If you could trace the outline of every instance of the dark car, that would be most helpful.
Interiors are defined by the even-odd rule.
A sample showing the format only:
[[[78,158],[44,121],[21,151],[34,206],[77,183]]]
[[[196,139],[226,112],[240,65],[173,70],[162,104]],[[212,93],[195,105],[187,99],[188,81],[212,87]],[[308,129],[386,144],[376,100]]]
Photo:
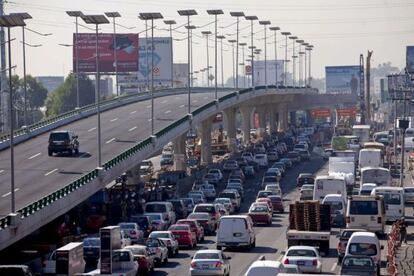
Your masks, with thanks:
[[[286,169],[288,169],[292,168],[293,164],[291,160],[288,158],[283,158],[279,160],[281,161],[280,162],[284,163],[286,165]]]
[[[79,153],[79,146],[78,137],[74,132],[70,131],[52,131],[49,136],[48,153],[49,156],[52,156],[54,152],[55,153],[59,153],[66,152],[70,154],[70,155]]]
[[[297,178],[297,186],[299,187],[305,184],[314,184],[315,178],[312,174],[308,173],[301,173]]]
[[[0,265],[0,275],[9,276],[30,276],[34,275],[28,266],[24,265]]]
[[[340,275],[347,275],[370,276],[374,276],[378,275],[377,266],[374,262],[372,258],[368,256],[347,256],[343,259],[341,268]]]
[[[243,172],[246,178],[254,178],[255,174],[255,170],[253,166],[246,166],[243,168]]]
[[[130,221],[130,222],[134,222],[138,224],[139,229],[143,231],[144,233],[144,237],[148,237],[149,235],[153,230],[153,222],[150,216],[144,216],[140,215],[142,216],[131,216]]]
[[[83,241],[83,255],[85,262],[96,262],[99,260],[100,248],[100,238],[98,237],[93,237],[89,238],[85,238]]]
[[[178,219],[182,219],[186,218],[188,214],[187,209],[183,201],[184,200],[177,199],[173,199],[168,201],[172,203],[172,204],[176,213]]]

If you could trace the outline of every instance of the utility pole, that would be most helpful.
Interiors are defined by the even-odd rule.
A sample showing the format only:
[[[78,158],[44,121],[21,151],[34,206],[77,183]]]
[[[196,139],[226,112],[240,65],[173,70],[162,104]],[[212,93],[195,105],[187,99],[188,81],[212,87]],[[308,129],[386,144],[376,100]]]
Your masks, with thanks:
[[[373,51],[368,51],[367,57],[366,60],[366,104],[365,102],[366,110],[366,115],[367,113],[366,119],[367,123],[370,123],[371,121],[371,114],[370,95],[370,72],[371,62],[371,58]]]
[[[360,122],[361,124],[365,124],[366,114],[365,106],[364,79],[364,63],[363,54],[360,54],[360,73],[359,77],[360,85],[360,92],[359,98],[360,110],[360,117],[361,115]]]
[[[2,26],[0,29],[0,56],[1,66],[0,89],[0,130],[5,133],[9,128],[8,100],[9,100],[7,90],[8,90],[7,85],[7,81],[6,58],[6,51],[5,34],[4,29]],[[4,4],[3,0],[0,0],[0,16],[4,15]]]

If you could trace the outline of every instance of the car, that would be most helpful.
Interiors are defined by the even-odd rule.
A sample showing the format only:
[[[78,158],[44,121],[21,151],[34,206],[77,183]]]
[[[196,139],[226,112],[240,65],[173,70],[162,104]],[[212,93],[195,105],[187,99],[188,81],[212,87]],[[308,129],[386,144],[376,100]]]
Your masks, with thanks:
[[[270,191],[274,192],[275,195],[279,195],[281,196],[282,194],[281,189],[279,183],[275,184],[267,184],[265,187],[265,191]]]
[[[241,201],[243,201],[244,194],[244,190],[243,186],[239,183],[235,182],[231,182],[228,184],[227,185],[225,189],[228,190],[237,190],[237,191],[239,194],[241,198]]]
[[[201,191],[190,191],[187,195],[188,197],[193,199],[194,203],[194,204],[203,203],[207,201],[205,196],[203,192]]]
[[[298,152],[294,151],[289,151],[287,155],[287,157],[291,160],[293,164],[297,164],[301,162],[301,158]]]
[[[262,198],[266,198],[270,195],[274,195],[276,194],[272,191],[266,190],[260,190],[262,191],[258,191],[256,198],[257,199]]]
[[[204,184],[208,184],[210,183],[206,180],[200,179],[196,179],[193,184],[192,186],[192,190],[199,190],[200,186]]]
[[[175,224],[170,226],[168,230],[172,232],[177,240],[180,247],[181,246],[185,246],[191,249],[197,244],[197,234],[192,231],[191,230],[190,226],[185,224]]]
[[[194,208],[193,213],[203,213],[205,212],[209,214],[213,223],[214,226],[213,231],[215,231],[217,224],[217,223],[221,216],[220,212],[216,204],[212,203],[204,203],[202,204],[197,204]]]
[[[231,201],[235,211],[237,211],[236,212],[240,210],[241,202],[241,197],[237,190],[236,190],[230,189],[232,190],[223,190],[219,195],[220,198],[229,198]]]
[[[347,256],[343,259],[341,267],[340,274],[340,275],[371,276],[375,276],[379,275],[378,267],[375,264],[372,258],[368,256]]]
[[[42,268],[42,274],[46,275],[49,274],[56,274],[56,250],[51,251],[53,252],[48,253],[44,260],[43,259]]]
[[[216,196],[216,190],[214,186],[215,185],[209,184],[204,184],[202,185],[201,185],[199,190],[203,192],[207,199],[215,198]]]
[[[308,145],[305,143],[299,143],[301,144],[296,144],[293,149],[294,151],[298,151],[298,152],[302,150],[308,150]]]
[[[246,165],[247,167],[248,163],[247,159],[246,159],[243,157],[239,157],[235,159],[240,169],[243,169]]]
[[[27,265],[0,265],[0,275],[11,276],[31,276],[35,275]]]
[[[147,238],[149,234],[153,229],[153,225],[152,220],[150,217],[141,215],[131,215],[130,220],[130,222],[132,222],[136,223],[141,231],[143,231],[144,237],[145,238]]]
[[[314,184],[315,180],[315,178],[312,174],[308,173],[300,173],[296,180],[297,186],[300,187],[305,184]]]
[[[245,158],[248,162],[251,161],[253,161],[254,157],[252,153],[250,152],[243,152],[241,156],[241,157]]]
[[[138,243],[144,240],[144,234],[142,230],[140,229],[139,228],[138,224],[133,222],[122,222],[117,225],[119,225],[121,230],[123,230],[126,235],[131,241],[131,243]]]
[[[348,241],[351,236],[354,232],[363,232],[366,230],[362,229],[350,229],[346,228],[341,230],[337,237],[338,237],[337,253],[338,255],[338,263],[341,263],[343,258],[344,257]]]
[[[260,168],[267,168],[268,166],[268,159],[266,154],[262,153],[256,153],[254,157],[254,161],[257,162]]]
[[[124,230],[121,230],[120,233],[121,248],[124,248],[126,246],[131,245],[131,240],[127,235]]]
[[[279,158],[277,151],[269,151],[271,152],[267,152],[268,161],[270,162],[274,162],[278,160]]]
[[[236,160],[227,160],[223,165],[223,171],[226,172],[230,172],[235,169],[238,169],[239,167]]]
[[[168,250],[167,246],[161,239],[155,238],[148,238],[145,243],[145,244],[148,248],[150,252],[154,254],[154,264],[167,263],[168,261]]]
[[[406,204],[409,203],[414,203],[414,188],[412,187],[405,187],[404,190],[404,199]]]
[[[234,206],[232,204],[231,200],[228,198],[217,198],[212,202],[215,203],[219,203],[223,205],[227,210],[229,214],[234,213]]]
[[[182,219],[176,222],[178,223],[175,224],[185,224],[190,226],[190,230],[195,233],[197,240],[197,242],[204,241],[205,238],[204,229],[198,221],[194,219]]]
[[[187,208],[186,207],[181,199],[171,199],[167,201],[170,202],[173,204],[174,210],[178,219],[186,218],[188,214]]]
[[[183,201],[185,208],[186,206],[187,214],[191,213],[195,205],[193,198],[189,198],[189,197],[187,198],[179,198]]]
[[[149,235],[149,239],[157,238],[164,242],[168,249],[168,256],[171,257],[178,254],[179,252],[179,245],[177,240],[171,231],[154,231]]]
[[[99,237],[88,237],[83,240],[83,257],[86,263],[97,263],[100,257],[100,246],[101,242]]]
[[[349,239],[347,245],[344,258],[348,256],[352,256],[361,255],[369,257],[373,260],[376,266],[380,269],[381,261],[381,251],[383,247],[380,243],[378,238],[375,233],[365,231],[363,232],[354,232]]]
[[[273,224],[272,223],[272,213],[267,204],[253,203],[252,203],[249,209],[248,214],[251,218],[254,224],[257,224],[261,223],[269,225]]]
[[[223,175],[220,169],[210,169],[208,172],[208,174],[214,174],[218,177],[219,181],[222,181],[223,177]]]
[[[138,263],[138,274],[141,275],[148,275],[148,273],[154,271],[155,262],[155,258],[156,254],[151,251],[146,245],[130,245],[132,246],[127,246],[123,249],[127,249],[131,251],[134,257],[134,258]]]
[[[246,272],[243,276],[274,276],[279,274],[280,273],[285,272],[283,268],[283,266],[279,261],[267,260],[263,256],[258,259],[260,260],[255,261],[251,264]]]
[[[173,165],[174,163],[174,155],[171,153],[164,152],[161,156],[160,163],[161,166],[166,166]]]
[[[309,161],[311,157],[309,151],[307,150],[299,150],[298,152],[302,161],[303,160]]]
[[[287,169],[288,169],[292,168],[293,164],[291,159],[287,158],[281,158],[279,161],[285,164]]]
[[[188,215],[187,219],[192,219],[197,220],[204,229],[205,234],[209,233],[210,234],[214,233],[214,232],[216,228],[216,222],[213,222],[213,221],[209,213],[205,212],[196,212]]]
[[[254,152],[257,154],[263,154],[267,151],[266,150],[263,144],[254,144]]]
[[[139,171],[141,174],[145,174],[153,172],[153,164],[151,160],[144,160],[140,163],[139,167]]]
[[[218,184],[219,184],[221,180],[219,178],[217,174],[213,174],[207,173],[209,174],[204,175],[203,180],[207,181],[210,184],[214,185],[216,188]]]
[[[317,249],[313,247],[309,246],[290,246],[287,250],[282,259],[282,264],[296,264],[299,268],[301,272],[308,273],[322,273],[322,265],[321,258]]]
[[[245,180],[245,176],[242,169],[236,169],[232,170],[229,176],[229,179],[236,178],[241,179],[243,181]]]
[[[62,131],[53,131],[49,134],[48,147],[48,156],[53,156],[54,153],[60,153],[65,152],[70,154],[71,155],[75,154],[79,154],[79,145],[78,136],[72,131],[64,130],[60,130]]]
[[[272,164],[272,168],[276,168],[279,169],[280,173],[281,171],[281,173],[283,177],[286,173],[286,164],[282,162],[276,162]]]
[[[271,212],[272,214],[273,212],[273,206],[270,199],[268,198],[260,198],[256,199],[255,203],[262,204],[263,204],[267,205]]]
[[[191,260],[189,272],[190,276],[201,275],[215,275],[230,276],[230,264],[229,260],[232,258],[226,256],[221,250],[215,250],[209,249],[207,250],[200,250],[195,253]]]
[[[176,213],[174,212],[174,208],[171,202],[161,201],[155,201],[151,202],[147,202],[144,207],[144,212],[147,213],[162,213],[163,215],[163,219],[169,224],[174,224],[176,220]]]
[[[227,209],[223,204],[219,203],[215,203],[216,207],[217,206],[221,216],[228,215],[229,215],[229,211]]]
[[[253,166],[247,165],[249,166],[246,166],[243,168],[243,172],[246,178],[253,178],[255,175],[255,170]]]
[[[269,198],[272,204],[273,210],[278,212],[280,213],[284,213],[284,209],[282,197],[279,195],[270,195],[266,198]]]
[[[151,221],[151,225],[153,230],[158,230],[158,231],[167,229],[169,224],[165,219],[165,217],[163,213],[145,213],[142,215],[149,217]]]
[[[216,249],[220,250],[224,247],[237,248],[237,247],[248,248],[256,248],[256,235],[254,231],[253,222],[249,215],[230,215],[228,216],[223,216],[220,220],[219,225],[217,230],[216,241]]]

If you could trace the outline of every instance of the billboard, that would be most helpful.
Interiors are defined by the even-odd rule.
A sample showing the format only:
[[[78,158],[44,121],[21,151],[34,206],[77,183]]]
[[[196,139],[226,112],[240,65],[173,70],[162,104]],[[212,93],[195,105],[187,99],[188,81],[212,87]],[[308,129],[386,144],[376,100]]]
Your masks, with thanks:
[[[118,72],[132,72],[138,70],[138,34],[116,34],[116,47]],[[92,33],[80,33],[78,36],[78,66],[80,72],[96,72],[96,34]],[[98,35],[99,61],[99,70],[104,73],[115,72],[114,37],[112,33],[103,33]],[[73,71],[76,72],[76,47],[73,47]],[[76,45],[76,34],[73,34],[73,45]]]
[[[358,96],[360,92],[360,65],[354,65],[352,66],[325,66],[326,80],[326,93],[339,94],[350,94]]]
[[[356,108],[357,107],[351,107],[347,108],[341,108],[336,110],[338,118],[339,117],[354,117],[355,119],[357,111]]]
[[[317,109],[312,109],[311,112],[311,116],[314,118],[326,118],[331,116],[331,110],[329,109],[324,108],[321,108]]]
[[[275,84],[276,80],[275,81],[276,74],[275,76],[276,65],[277,67],[277,71],[278,77],[277,79],[280,86],[283,82],[283,60],[278,60],[275,64],[275,60],[268,60],[267,63],[267,81],[268,85]],[[255,86],[265,85],[265,64],[264,60],[256,60],[253,62],[254,78]]]
[[[414,46],[407,46],[406,49],[406,67],[408,71],[410,74],[414,74]]]

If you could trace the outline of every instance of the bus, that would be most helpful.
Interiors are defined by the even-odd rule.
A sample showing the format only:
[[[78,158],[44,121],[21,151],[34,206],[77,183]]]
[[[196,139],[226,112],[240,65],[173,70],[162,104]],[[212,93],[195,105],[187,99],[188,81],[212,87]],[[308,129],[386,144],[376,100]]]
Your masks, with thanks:
[[[386,221],[393,222],[398,220],[405,215],[404,188],[400,187],[394,187],[386,186],[384,187],[377,187],[372,190],[371,195],[375,196],[380,195],[383,197],[385,206],[385,215]]]

